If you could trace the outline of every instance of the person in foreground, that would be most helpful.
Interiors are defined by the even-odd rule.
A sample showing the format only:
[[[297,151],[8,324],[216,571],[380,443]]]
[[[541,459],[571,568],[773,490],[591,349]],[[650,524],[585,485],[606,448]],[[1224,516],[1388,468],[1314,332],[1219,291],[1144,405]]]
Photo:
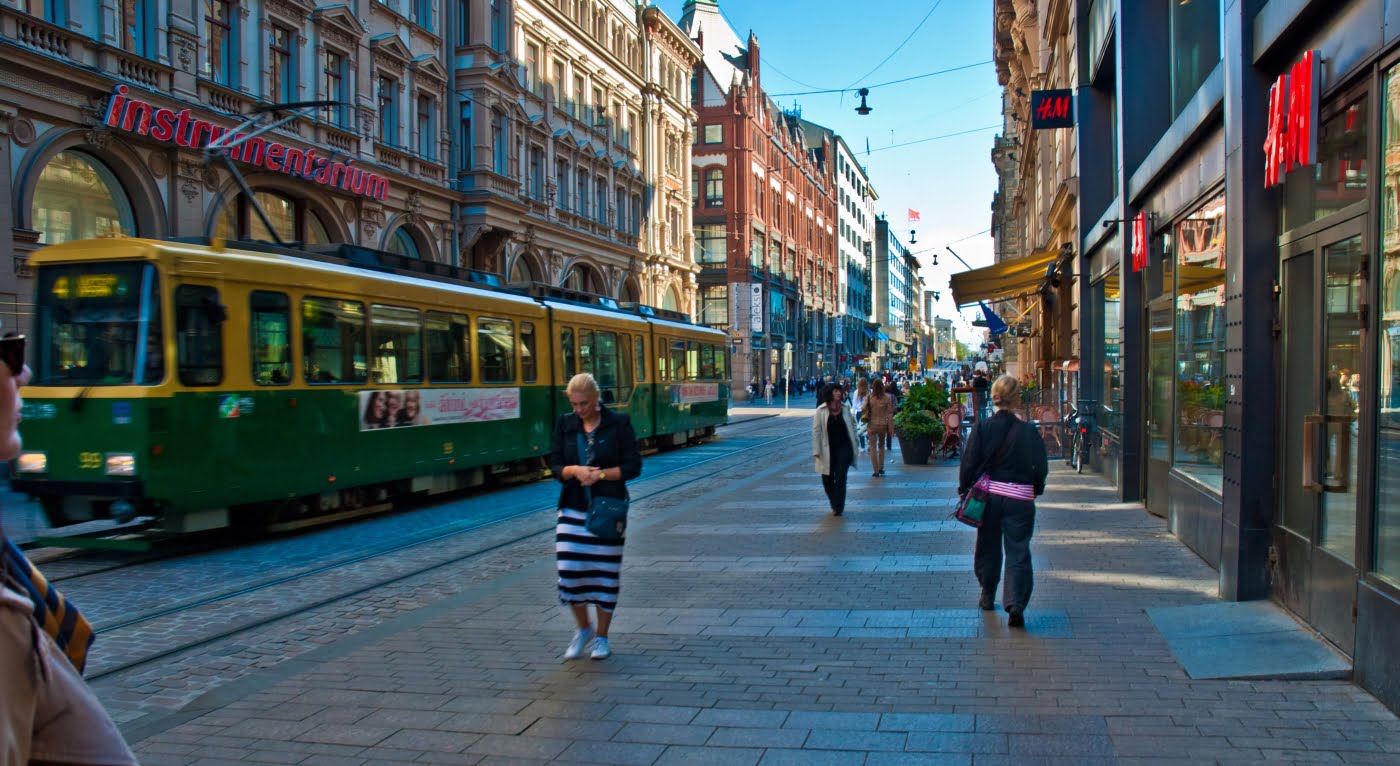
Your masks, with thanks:
[[[981,587],[980,609],[993,610],[996,589],[1002,575],[1003,547],[1005,551],[1005,581],[1002,601],[1011,627],[1023,627],[1025,611],[1033,589],[1033,570],[1029,546],[1035,522],[1034,498],[1043,493],[1048,470],[1046,451],[1038,429],[1025,425],[1013,412],[1020,404],[1020,384],[1016,378],[1004,374],[991,385],[990,394],[995,414],[976,423],[962,457],[959,484],[959,496],[965,494],[984,473],[990,478],[990,495],[977,536],[974,560],[974,571]]]
[[[589,505],[588,494],[622,499],[628,497],[625,483],[641,474],[641,458],[629,416],[611,411],[601,405],[599,387],[592,375],[584,373],[574,376],[567,385],[567,395],[573,411],[557,419],[552,440],[551,471],[562,484],[556,532],[556,553],[560,601],[569,607],[578,628],[565,653],[564,660],[579,659],[591,645],[591,659],[600,660],[610,656],[609,627],[617,601],[624,540],[603,541],[585,528]],[[580,432],[584,436],[585,454],[580,456],[578,446]],[[596,609],[596,624],[590,623],[589,604]]]
[[[859,450],[856,435],[856,425],[852,413],[844,404],[844,390],[837,384],[828,384],[819,395],[819,405],[815,410],[812,428],[812,453],[815,459],[815,469],[822,477],[823,486],[835,516],[841,516],[844,511],[848,471],[855,463]]]
[[[91,766],[126,766],[138,763],[115,725],[80,676],[94,633],[79,611],[55,590],[0,528],[0,642],[0,766],[22,766],[26,764],[59,764]],[[19,391],[31,374],[24,362],[24,337],[13,336],[0,339],[0,454],[0,459],[12,460],[20,453],[21,441],[18,431],[22,402]]]

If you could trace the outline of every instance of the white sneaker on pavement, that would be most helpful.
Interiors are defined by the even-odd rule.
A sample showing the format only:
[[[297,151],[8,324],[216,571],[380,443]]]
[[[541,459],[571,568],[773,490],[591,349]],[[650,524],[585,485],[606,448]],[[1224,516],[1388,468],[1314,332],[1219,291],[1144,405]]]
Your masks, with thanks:
[[[584,628],[576,630],[575,634],[564,655],[564,660],[575,660],[581,658],[593,635],[593,630]]]
[[[593,646],[591,655],[591,659],[596,660],[600,660],[607,659],[611,654],[608,637],[599,637],[593,640]]]

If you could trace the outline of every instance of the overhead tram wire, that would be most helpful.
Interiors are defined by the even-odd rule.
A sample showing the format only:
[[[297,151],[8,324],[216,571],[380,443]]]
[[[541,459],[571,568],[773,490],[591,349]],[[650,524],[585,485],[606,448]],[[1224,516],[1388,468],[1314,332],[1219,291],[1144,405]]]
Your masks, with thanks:
[[[897,47],[870,71],[855,80],[855,81],[846,87],[848,89],[859,83],[859,82],[872,75],[881,68],[907,45],[941,4],[943,0],[936,0],[928,12],[919,23]]]
[[[867,89],[872,90],[883,87],[935,76],[993,64],[994,60],[986,60],[969,64],[943,69],[868,86]],[[851,92],[853,88],[839,88],[837,89],[830,89],[770,94],[770,97],[779,97]]]
[[[977,128],[910,141],[867,150],[867,156],[873,152],[878,152],[948,138],[1001,128],[999,124]]]
[[[771,68],[782,77],[800,86],[814,89],[820,87],[802,81],[795,78],[788,74],[765,58],[762,65],[767,68]],[[721,16],[731,29],[736,30],[741,29],[733,21],[721,6],[719,10]]]

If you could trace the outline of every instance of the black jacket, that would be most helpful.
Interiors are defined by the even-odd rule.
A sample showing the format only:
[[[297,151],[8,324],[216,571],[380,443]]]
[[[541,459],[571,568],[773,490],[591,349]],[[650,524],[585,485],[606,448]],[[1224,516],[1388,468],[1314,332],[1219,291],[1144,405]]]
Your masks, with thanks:
[[[618,498],[626,498],[625,482],[637,478],[641,472],[641,458],[629,416],[622,413],[614,413],[603,406],[600,422],[595,432],[595,459],[591,465],[604,468],[621,467],[622,481],[605,480],[595,483],[590,489],[594,495]],[[575,479],[563,479],[564,468],[569,465],[578,465],[583,463],[578,453],[577,437],[582,431],[582,421],[577,415],[570,413],[560,417],[556,423],[552,440],[550,466],[555,478],[563,483],[559,499],[559,507],[583,510],[588,507],[583,486]]]
[[[1037,496],[1043,493],[1048,470],[1046,450],[1038,428],[1032,424],[1022,422],[1020,428],[1020,434],[1013,444],[1007,446],[1005,456],[989,474],[994,481],[1032,485]],[[985,463],[990,461],[998,450],[1011,426],[1019,420],[1009,411],[999,411],[991,417],[983,419],[973,428],[962,456],[958,494],[962,495],[979,479]]]

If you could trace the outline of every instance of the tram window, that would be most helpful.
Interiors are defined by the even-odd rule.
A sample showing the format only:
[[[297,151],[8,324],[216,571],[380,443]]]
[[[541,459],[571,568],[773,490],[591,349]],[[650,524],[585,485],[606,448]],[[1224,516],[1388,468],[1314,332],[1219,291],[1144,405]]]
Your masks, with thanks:
[[[657,371],[658,381],[663,382],[669,380],[669,373],[668,340],[659,337],[656,341]]]
[[[515,383],[515,344],[514,323],[508,320],[480,318],[477,325],[478,351],[481,368],[480,380],[484,383]]]
[[[643,384],[646,380],[646,375],[645,362],[646,358],[645,353],[644,340],[641,336],[634,339],[635,348],[634,357],[635,361],[636,381]]]
[[[726,348],[722,345],[715,345],[714,355],[716,378],[720,380],[724,380],[728,379]]]
[[[699,348],[701,344],[695,341],[687,341],[687,365],[686,369],[690,380],[696,380],[700,371]]]
[[[563,382],[567,384],[577,372],[576,354],[574,344],[574,333],[573,328],[561,328],[560,339],[563,364]]]
[[[307,297],[302,301],[302,339],[304,376],[307,383],[362,383],[366,381],[368,368],[365,346],[365,312],[363,303],[325,298]]]
[[[222,340],[223,308],[219,303],[217,288],[195,285],[180,285],[175,292],[177,357],[179,381],[186,386],[210,386],[219,384],[223,377]]]
[[[35,311],[35,336],[32,340],[35,382],[44,385],[106,386],[110,385],[157,384],[164,378],[165,368],[159,275],[152,264],[149,263],[47,265],[39,267]]]
[[[617,342],[617,337],[615,333],[601,331],[596,333],[594,350],[595,360],[595,376],[599,386],[603,393],[603,401],[608,404],[616,400],[616,391],[620,384],[618,365]]]
[[[373,383],[417,383],[422,381],[422,370],[421,321],[419,312],[413,309],[375,304],[371,308],[370,335],[371,361],[371,378]]]
[[[433,382],[470,382],[472,378],[469,318],[464,314],[429,312],[425,316],[426,342],[429,379]]]
[[[687,377],[686,342],[681,340],[672,340],[670,344],[671,355],[670,356],[670,373],[672,381],[684,381]]]
[[[596,375],[595,365],[594,332],[589,330],[581,330],[579,333],[579,356],[580,372],[584,372]]]
[[[714,355],[714,347],[709,344],[702,344],[700,347],[700,362],[699,375],[701,379],[709,380],[715,378]]]
[[[533,383],[537,381],[536,341],[533,322],[522,322],[520,331],[521,349],[521,366],[523,383]]]
[[[621,396],[624,400],[630,398],[630,389],[634,378],[632,370],[633,366],[631,356],[629,352],[632,346],[631,342],[632,336],[628,334],[620,334],[618,338],[617,353],[620,385],[624,390]]]
[[[252,337],[251,361],[253,382],[257,385],[285,385],[291,383],[291,322],[289,297],[283,293],[255,291],[250,296],[250,321]]]

